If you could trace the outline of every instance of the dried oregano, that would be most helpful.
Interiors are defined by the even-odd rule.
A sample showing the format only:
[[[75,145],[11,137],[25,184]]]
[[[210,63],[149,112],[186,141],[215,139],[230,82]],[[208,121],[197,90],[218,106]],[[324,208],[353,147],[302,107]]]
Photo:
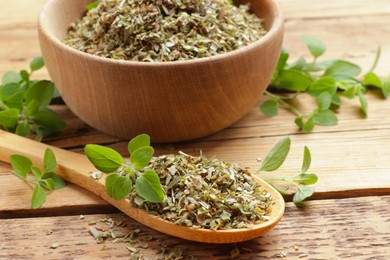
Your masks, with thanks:
[[[151,214],[157,215],[162,218],[179,225],[189,226],[194,228],[217,229],[243,228],[266,221],[271,209],[272,199],[269,193],[255,182],[248,170],[243,169],[232,163],[228,163],[217,159],[208,159],[203,156],[194,157],[181,153],[177,155],[165,155],[158,157],[153,157],[148,167],[159,173],[159,177],[166,196],[161,203],[155,203],[147,202],[139,196],[134,188],[129,197],[133,205],[144,209]]]
[[[108,58],[138,61],[168,61],[185,60],[206,57],[235,50],[259,39],[266,33],[262,26],[262,20],[249,12],[249,4],[236,7],[226,0],[102,0],[96,8],[89,10],[83,18],[71,25],[65,43],[70,46],[81,51]]]

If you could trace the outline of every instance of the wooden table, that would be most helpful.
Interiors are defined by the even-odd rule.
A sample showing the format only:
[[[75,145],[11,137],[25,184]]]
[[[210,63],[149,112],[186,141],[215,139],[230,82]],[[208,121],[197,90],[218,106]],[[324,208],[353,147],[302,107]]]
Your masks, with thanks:
[[[359,111],[357,102],[344,100],[345,104],[338,113],[339,125],[331,127],[316,127],[313,133],[302,134],[294,124],[292,115],[282,110],[276,118],[267,118],[260,113],[257,107],[236,124],[221,132],[192,142],[169,145],[155,145],[158,154],[181,151],[197,154],[200,149],[207,155],[234,162],[256,169],[259,165],[255,158],[261,157],[283,136],[292,136],[291,155],[279,173],[289,175],[296,174],[300,167],[303,145],[309,146],[313,156],[312,171],[318,174],[320,179],[313,198],[300,208],[288,201],[284,218],[274,230],[264,237],[235,245],[218,245],[195,243],[168,236],[149,229],[126,217],[121,217],[115,209],[92,194],[72,185],[50,194],[44,207],[38,210],[30,210],[32,188],[12,175],[9,164],[0,163],[0,259],[92,259],[103,258],[128,259],[130,254],[126,244],[107,241],[98,245],[88,231],[90,222],[97,221],[96,226],[108,226],[100,220],[107,218],[121,219],[128,225],[114,228],[127,233],[135,229],[140,229],[139,238],[150,235],[155,238],[146,249],[140,249],[146,258],[155,258],[161,253],[161,240],[165,243],[167,251],[181,249],[185,258],[195,257],[199,259],[230,259],[231,251],[237,248],[240,252],[239,259],[275,259],[281,257],[311,259],[390,259],[390,102],[370,93],[368,97],[369,115],[364,119]],[[341,57],[361,65],[362,69],[368,69],[374,58],[378,45],[382,45],[382,56],[377,71],[381,76],[390,73],[390,0],[330,0],[326,1],[302,0],[278,0],[285,15],[285,46],[293,57],[309,56],[300,38],[302,34],[313,35],[326,43],[328,48],[326,58]],[[33,57],[40,55],[36,27],[37,16],[45,0],[24,0],[12,1],[0,0],[0,75],[9,70],[20,70],[26,68]],[[53,107],[65,118],[70,127],[60,135],[43,140],[49,144],[82,153],[83,146],[88,143],[97,143],[110,146],[126,154],[126,140],[121,140],[95,130],[79,120],[63,105]],[[305,106],[311,107],[308,97],[303,96],[299,101]],[[48,73],[44,70],[36,74],[36,78],[48,78]],[[56,250],[49,247],[54,243],[61,245]]]

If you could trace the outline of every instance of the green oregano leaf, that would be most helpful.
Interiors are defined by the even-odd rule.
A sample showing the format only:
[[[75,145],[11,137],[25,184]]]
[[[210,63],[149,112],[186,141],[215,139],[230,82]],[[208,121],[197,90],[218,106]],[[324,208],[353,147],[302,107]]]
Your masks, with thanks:
[[[141,134],[130,140],[130,141],[128,144],[128,150],[130,154],[131,154],[141,147],[150,146],[150,139],[149,135],[145,134]]]
[[[44,155],[44,171],[45,173],[49,172],[53,172],[57,166],[56,158],[53,152],[50,148],[47,148]]]
[[[350,86],[350,87],[346,89],[343,93],[343,95],[349,99],[351,99],[355,97],[357,92],[357,90],[355,86]]]
[[[23,137],[28,137],[30,135],[30,131],[31,129],[29,124],[25,121],[22,122],[17,125],[16,131],[15,129],[15,134],[16,134]]]
[[[315,184],[318,180],[318,178],[316,174],[315,174],[302,173],[298,175],[297,178],[294,179],[294,181],[303,185],[310,185]]]
[[[314,191],[314,187],[310,186],[299,185],[298,188],[298,189],[293,198],[293,202],[297,204],[301,203],[304,200],[309,197],[313,195]]]
[[[38,112],[31,116],[31,118],[34,122],[36,125],[40,126],[40,130],[46,135],[50,135],[58,132],[61,131],[67,127],[66,123],[65,123],[57,113],[53,111],[48,109],[44,109],[44,110]]]
[[[340,106],[341,105],[341,101],[340,97],[336,94],[332,96],[332,105],[336,106]]]
[[[45,178],[47,179],[41,179],[39,182],[40,185],[49,190],[54,190],[54,184],[55,186],[54,180],[50,178]]]
[[[389,76],[383,80],[382,89],[383,96],[386,98],[390,95],[390,76]]]
[[[281,71],[278,78],[275,82],[275,87],[279,89],[291,91],[300,92],[304,91],[308,88],[311,83],[311,79],[304,73],[300,71],[294,70],[284,70],[282,71]]]
[[[325,71],[324,76],[328,76],[338,80],[347,80],[355,77],[361,73],[361,70],[359,66],[350,62],[342,60],[337,60]]]
[[[305,122],[304,123],[302,127],[302,131],[307,132],[311,132],[313,129],[315,125],[315,123],[313,117],[311,117]]]
[[[317,101],[319,110],[324,110],[329,109],[329,108],[331,104],[332,99],[331,95],[327,92],[324,92],[317,96]]]
[[[373,72],[368,72],[364,77],[363,82],[365,85],[372,86],[380,88],[382,88],[382,83],[379,77]]]
[[[323,43],[319,40],[311,36],[305,35],[304,34],[301,38],[305,43],[310,52],[314,58],[318,58],[320,56],[326,51],[326,47],[324,43]]]
[[[11,128],[15,127],[19,117],[20,112],[19,109],[11,108],[13,109],[11,109],[0,111],[0,125],[2,125],[7,128]]]
[[[131,155],[130,160],[132,164],[136,170],[139,170],[147,166],[152,158],[154,153],[154,149],[151,147],[141,147],[133,152]]]
[[[91,144],[87,144],[89,145],[86,145],[84,150],[88,158],[97,169],[101,171],[106,173],[110,173],[115,171],[120,167],[121,167],[124,162],[123,158],[122,157],[119,153],[114,150],[110,148],[98,145]]]
[[[310,95],[317,96],[323,93],[324,92],[328,92],[331,96],[335,95],[337,91],[337,87],[336,80],[330,77],[325,76],[318,79],[311,83],[310,87],[307,90],[307,91]]]
[[[37,184],[34,189],[31,201],[31,205],[32,209],[36,209],[41,207],[44,203],[46,200],[46,193],[44,189],[38,184]]]
[[[315,124],[324,126],[328,126],[337,125],[338,121],[338,120],[334,112],[328,109],[326,110],[320,111],[316,114],[314,115],[313,119]]]
[[[3,74],[2,81],[2,85],[5,85],[11,83],[18,83],[23,80],[22,79],[22,78],[18,72],[12,71],[8,71]]]
[[[289,137],[285,137],[276,144],[270,151],[265,158],[261,166],[260,171],[273,171],[277,169],[282,165],[286,158],[288,154],[290,149],[291,141]]]
[[[278,113],[278,101],[275,99],[271,99],[264,101],[260,106],[260,110],[267,116],[276,116]]]
[[[147,201],[151,202],[156,203],[162,202],[164,198],[164,195],[160,181],[160,180],[155,171],[151,170],[147,170],[139,176],[136,181],[136,190],[139,196],[140,196]]]
[[[297,116],[299,117],[296,117],[295,121],[294,121],[297,126],[302,129],[304,125],[303,117],[301,116]]]
[[[368,106],[366,98],[364,94],[360,90],[359,93],[359,99],[361,107],[361,109],[364,115],[367,116],[368,110]]]
[[[38,112],[40,108],[40,105],[38,100],[34,99],[32,100],[28,103],[26,108],[25,111],[26,116],[31,116]]]
[[[309,149],[306,145],[304,148],[304,154],[303,161],[301,169],[301,173],[305,173],[310,167],[311,163],[311,154]]]
[[[42,180],[46,179],[50,179],[53,180],[54,184],[53,189],[56,190],[60,189],[65,187],[66,185],[63,179],[53,172],[45,172],[41,178]]]
[[[32,165],[32,161],[28,158],[24,156],[18,154],[14,154],[10,156],[10,159],[11,165],[13,169],[13,173],[18,177],[24,180],[26,179],[27,175],[30,171],[30,169]]]
[[[30,171],[31,169],[32,174],[38,179],[40,179],[42,176],[43,175],[41,170],[37,167],[35,166],[31,166]]]
[[[33,165],[31,159],[21,155],[17,154],[10,155],[10,160],[13,170],[14,175],[20,178],[29,183],[35,184],[35,186],[31,201],[32,208],[35,209],[41,207],[46,200],[46,196],[45,189],[50,190],[54,190],[62,188],[65,186],[65,182],[57,175],[53,172],[47,172],[43,173],[39,168]],[[44,156],[44,165],[45,171],[50,170],[54,170],[56,164],[56,160],[54,155],[49,148],[47,149]],[[27,178],[30,171],[34,176],[36,178]]]
[[[0,86],[0,100],[1,100],[5,101],[8,97],[20,90],[19,84],[13,83],[10,83]]]
[[[20,110],[18,111],[22,111],[23,107],[23,105],[24,91],[19,91],[14,93],[5,99],[4,103],[10,108],[14,108]]]
[[[130,193],[132,185],[132,182],[129,177],[120,175],[115,173],[111,173],[113,174],[108,175],[106,179],[105,185],[107,194],[111,197],[112,197],[116,200],[120,200],[124,198]]]
[[[39,110],[43,110],[45,108],[49,105],[53,95],[54,91],[55,88],[53,83],[49,81],[43,80],[42,80],[35,83],[31,86],[30,86],[26,92],[25,97],[26,103],[29,104],[32,100],[36,100],[39,104]]]
[[[29,81],[30,74],[25,70],[21,70],[20,73],[20,75],[23,81],[27,81],[25,82]]]
[[[301,57],[297,59],[297,60],[290,64],[285,67],[285,70],[296,71],[300,71],[304,72],[308,69],[308,64],[306,60],[302,57]]]
[[[44,62],[43,58],[41,57],[37,57],[33,59],[30,64],[30,68],[32,72],[35,71],[39,70],[40,69],[45,65]]]
[[[287,51],[288,50],[282,49],[281,52],[277,65],[272,78],[271,84],[274,84],[274,79],[275,81],[278,77],[280,72],[282,71],[286,64],[288,59],[289,55]]]

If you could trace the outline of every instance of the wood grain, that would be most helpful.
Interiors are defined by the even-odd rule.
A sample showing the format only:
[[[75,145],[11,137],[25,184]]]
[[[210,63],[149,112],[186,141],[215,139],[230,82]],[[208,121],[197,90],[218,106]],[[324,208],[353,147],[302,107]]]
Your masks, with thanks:
[[[287,204],[284,218],[278,226],[266,236],[242,243],[236,244],[241,253],[237,259],[279,259],[285,255],[289,259],[369,259],[386,260],[390,254],[390,212],[388,208],[390,196],[378,197],[355,198],[335,200],[327,200],[308,202],[305,208],[298,208],[291,204]],[[106,218],[123,219],[117,215],[107,215],[86,215],[84,220],[80,220],[79,216],[69,216],[40,218],[6,219],[0,221],[0,258],[13,259],[103,259],[107,258],[128,259],[130,255],[126,244],[108,241],[98,245],[88,231],[88,222],[97,221],[96,227],[109,228],[106,224],[99,221]],[[128,218],[125,218],[126,227],[119,228],[115,226],[114,231],[126,234],[136,229],[140,229],[139,240],[148,235],[154,238],[147,249],[140,249],[141,253],[148,259],[157,257],[161,251],[161,242],[165,243],[169,250],[181,248],[186,260],[193,256],[199,259],[230,259],[230,252],[236,246],[232,244],[216,245],[200,243],[195,243],[171,237],[147,228]],[[52,243],[57,243],[61,246],[56,249],[49,249]],[[48,230],[54,231],[51,235],[46,235]]]
[[[306,19],[310,18],[319,20],[320,19],[324,20],[328,18],[339,18],[355,16],[365,16],[383,14],[390,14],[390,2],[386,0],[377,0],[374,2],[369,3],[364,0],[345,0],[341,1],[337,0],[329,0],[325,2],[321,1],[301,0],[277,0],[278,3],[284,11],[285,15],[288,20],[298,19]]]
[[[215,155],[226,160],[235,161],[253,168],[257,166],[256,158],[262,156],[277,140],[286,135],[293,136],[292,156],[283,167],[281,174],[294,174],[300,167],[303,144],[311,147],[313,158],[312,171],[318,173],[320,177],[315,198],[336,198],[331,200],[316,200],[307,202],[305,207],[299,209],[288,203],[285,216],[280,225],[267,236],[239,245],[241,252],[240,259],[278,259],[286,254],[288,259],[388,259],[390,244],[389,196],[359,197],[372,195],[389,194],[390,176],[389,153],[390,131],[389,100],[382,100],[374,94],[368,96],[369,116],[363,119],[354,101],[339,110],[339,125],[334,127],[317,127],[311,135],[298,132],[289,113],[281,110],[277,118],[267,118],[261,115],[256,107],[244,118],[228,129],[192,143],[181,143],[168,147],[164,145],[156,146],[158,154],[183,150],[196,154],[201,149],[209,156]],[[0,163],[0,218],[6,218],[0,220],[0,259],[65,259],[128,258],[129,254],[124,244],[111,244],[97,245],[88,233],[88,221],[116,215],[87,215],[85,221],[81,221],[78,216],[67,215],[97,213],[113,211],[105,202],[88,192],[84,192],[71,185],[64,190],[51,193],[43,210],[39,212],[29,210],[31,191],[25,184],[10,174],[9,164]],[[293,58],[303,55],[309,59],[309,54],[299,37],[303,34],[316,36],[327,44],[326,58],[342,57],[358,64],[365,69],[370,67],[378,45],[382,46],[382,58],[377,69],[379,75],[388,75],[390,68],[390,47],[389,28],[390,12],[388,0],[331,0],[327,1],[297,0],[278,0],[286,19],[284,44]],[[45,0],[28,0],[10,1],[0,0],[0,73],[10,70],[20,70],[26,68],[33,57],[40,55],[37,36],[37,16]],[[53,108],[64,116],[69,126],[61,135],[44,139],[46,143],[78,152],[88,143],[106,144],[118,149],[125,155],[126,141],[102,133],[86,125],[64,106],[56,106]],[[212,245],[191,243],[150,230],[128,219],[128,231],[139,227],[145,232],[166,241],[170,247],[177,247],[187,250],[186,256],[193,255],[201,259],[229,259],[233,245],[223,245],[216,247]],[[307,110],[313,105],[309,97],[301,96],[298,102]],[[155,241],[150,250],[142,251],[148,256],[157,256],[159,243]],[[35,73],[34,78],[50,78],[44,69]],[[53,241],[63,245],[55,250],[48,248]],[[12,219],[33,216],[52,216],[58,217]],[[46,229],[54,229],[54,234],[46,236]],[[357,197],[347,199],[342,197]]]

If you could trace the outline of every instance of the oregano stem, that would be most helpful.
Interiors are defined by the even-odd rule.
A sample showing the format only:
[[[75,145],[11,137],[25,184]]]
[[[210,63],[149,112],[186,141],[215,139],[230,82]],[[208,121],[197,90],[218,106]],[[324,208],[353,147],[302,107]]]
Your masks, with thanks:
[[[283,177],[279,178],[275,177],[272,178],[265,178],[264,181],[268,182],[266,183],[271,183],[273,181],[281,181],[291,185],[297,187],[300,185],[292,180],[288,180],[290,179],[287,177]]]
[[[270,96],[268,97],[274,98],[282,105],[287,109],[289,110],[294,114],[299,117],[300,116],[305,116],[300,111],[293,106],[287,102],[285,101],[277,95],[274,94],[266,90],[265,93],[265,95]]]
[[[378,46],[378,47],[374,61],[373,65],[371,67],[367,73],[373,72],[377,65],[381,54],[381,46]]]

